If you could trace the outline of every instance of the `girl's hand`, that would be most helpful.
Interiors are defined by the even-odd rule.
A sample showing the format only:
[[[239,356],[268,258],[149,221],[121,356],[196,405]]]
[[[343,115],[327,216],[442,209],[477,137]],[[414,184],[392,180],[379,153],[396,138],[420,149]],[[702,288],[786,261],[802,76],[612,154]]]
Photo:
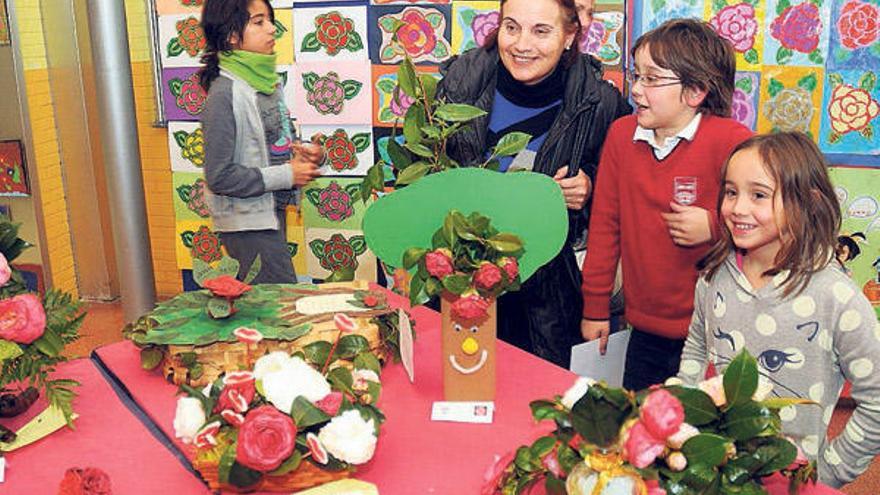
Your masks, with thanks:
[[[610,327],[609,320],[594,320],[582,319],[581,324],[581,332],[584,340],[589,341],[599,338],[599,351],[601,355],[605,355],[607,348],[608,337],[610,332]]]
[[[672,213],[661,213],[662,218],[666,222],[669,233],[674,243],[678,245],[687,247],[694,246],[707,242],[711,240],[710,211],[696,206],[683,206],[671,201],[670,206]]]
[[[315,137],[313,135],[313,142],[308,143],[304,143],[300,141],[296,141],[291,144],[291,148],[294,153],[294,159],[299,158],[306,161],[310,161],[319,166],[322,162],[324,158],[324,149],[322,145],[314,141]]]
[[[553,178],[561,188],[567,208],[569,209],[578,210],[583,208],[591,194],[592,190],[592,184],[590,179],[583,171],[579,169],[577,175],[570,178],[566,178],[568,171],[568,166],[564,166],[557,171]]]
[[[316,162],[304,158],[304,153],[297,153],[290,162],[293,170],[295,187],[302,187],[321,175]]]

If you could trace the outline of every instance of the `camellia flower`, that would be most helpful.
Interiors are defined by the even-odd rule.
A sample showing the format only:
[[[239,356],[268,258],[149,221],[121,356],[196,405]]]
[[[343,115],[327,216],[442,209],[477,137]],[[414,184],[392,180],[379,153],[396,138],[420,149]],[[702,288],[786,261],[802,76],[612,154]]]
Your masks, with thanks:
[[[453,273],[454,270],[452,262],[452,257],[451,252],[447,249],[442,248],[426,253],[425,256],[425,262],[427,271],[432,276],[441,279],[446,276]]]
[[[292,454],[295,447],[297,428],[292,418],[270,406],[262,406],[250,411],[245,418],[244,424],[240,427],[237,438],[236,461],[246,467],[262,472],[266,472],[276,469]]]
[[[698,384],[698,388],[710,396],[714,404],[718,407],[724,406],[727,402],[723,384],[723,375],[718,375],[710,379],[702,381]]]
[[[465,320],[473,320],[485,317],[490,303],[484,298],[475,293],[471,295],[459,297],[451,306],[451,311],[457,318]]]
[[[223,387],[213,412],[220,412],[228,409],[236,412],[243,413],[247,411],[249,405],[256,395],[255,381],[253,380],[240,382],[233,384],[227,384]]]
[[[365,421],[357,410],[344,411],[341,415],[335,417],[319,431],[318,437],[321,443],[331,455],[340,460],[352,464],[363,464],[370,460],[374,453],[377,441],[373,419]]]
[[[7,260],[3,253],[0,253],[0,286],[4,285],[10,280],[12,272]]]
[[[380,381],[379,377],[373,370],[363,369],[357,369],[352,372],[353,383],[352,384],[352,390],[359,391],[367,390],[368,382],[374,382],[379,383]]]
[[[46,322],[46,315],[39,297],[34,294],[27,293],[18,295],[8,299],[0,300],[0,338],[22,344],[30,344],[42,336],[45,330]]]
[[[255,329],[244,327],[237,327],[233,332],[233,334],[239,342],[247,344],[256,344],[260,342],[263,338],[262,333]]]
[[[325,464],[330,460],[327,452],[321,444],[317,436],[313,433],[309,432],[306,436],[306,442],[313,459],[320,464]]]
[[[500,482],[507,470],[507,468],[515,458],[515,453],[512,451],[503,456],[495,454],[493,463],[489,466],[484,474],[484,483],[481,489],[480,495],[495,495],[498,491]]]
[[[252,289],[250,285],[244,283],[229,275],[223,275],[203,281],[203,287],[211,292],[214,296],[228,298],[235,298]]]
[[[487,290],[491,290],[497,286],[503,279],[502,270],[495,264],[488,262],[483,262],[476,271],[473,276],[474,283],[477,288]]]
[[[506,274],[508,278],[508,282],[511,282],[517,278],[519,268],[517,259],[512,257],[503,257],[499,262],[499,264]]]
[[[661,487],[658,480],[654,479],[645,479],[645,484],[647,491],[646,495],[667,495],[666,490]]]
[[[561,403],[569,410],[573,408],[575,403],[586,394],[590,386],[594,384],[595,380],[585,377],[579,377],[572,386],[566,391],[561,400]]]
[[[204,448],[217,445],[216,436],[219,432],[221,424],[219,421],[214,421],[204,426],[197,432],[193,442],[197,448]]]
[[[263,394],[270,403],[283,412],[289,414],[295,399],[300,396],[314,403],[324,398],[332,391],[325,377],[319,372],[310,366],[300,357],[289,357],[286,361],[281,362],[279,370],[262,374],[261,381]],[[260,374],[255,371],[256,376]]]
[[[665,449],[665,442],[656,438],[649,432],[641,420],[636,420],[628,432],[626,440],[624,444],[626,459],[630,464],[640,469],[643,469],[651,465],[655,460]]]
[[[343,397],[342,393],[338,391],[333,391],[325,397],[315,402],[315,406],[329,416],[332,417],[336,415],[341,405]]]
[[[687,423],[682,423],[679,427],[678,431],[673,434],[666,439],[666,442],[669,447],[676,450],[680,450],[684,443],[691,438],[699,434],[699,430],[693,426]]]
[[[182,397],[178,399],[173,425],[175,432],[175,437],[180,439],[186,444],[190,444],[198,432],[204,424],[206,420],[206,415],[201,403],[198,399],[190,397]]]
[[[678,431],[684,420],[684,410],[680,401],[665,389],[659,389],[650,393],[646,398],[640,410],[640,418],[646,429],[657,439],[664,440]]]
[[[677,472],[683,471],[688,465],[687,459],[682,452],[676,451],[669,454],[666,458],[666,462],[670,469]]]

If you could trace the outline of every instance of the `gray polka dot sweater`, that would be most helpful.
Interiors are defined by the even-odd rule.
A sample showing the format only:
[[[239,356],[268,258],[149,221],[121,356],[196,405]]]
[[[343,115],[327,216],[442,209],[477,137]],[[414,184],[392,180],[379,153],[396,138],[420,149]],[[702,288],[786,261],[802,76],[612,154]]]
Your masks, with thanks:
[[[695,289],[695,308],[682,355],[679,377],[688,385],[695,385],[703,378],[708,364],[712,362],[720,372],[744,348],[757,358],[760,375],[774,385],[771,396],[807,398],[819,404],[791,406],[782,410],[783,428],[807,456],[818,461],[820,481],[836,487],[853,480],[869,466],[874,456],[880,453],[880,373],[873,372],[880,364],[880,324],[871,305],[852,281],[833,262],[814,275],[805,290],[783,299],[780,285],[788,273],[781,273],[762,288],[755,290],[738,267],[733,252],[709,283],[700,277]],[[843,433],[832,441],[827,440],[827,428],[845,379],[852,382],[851,395],[857,406]]]

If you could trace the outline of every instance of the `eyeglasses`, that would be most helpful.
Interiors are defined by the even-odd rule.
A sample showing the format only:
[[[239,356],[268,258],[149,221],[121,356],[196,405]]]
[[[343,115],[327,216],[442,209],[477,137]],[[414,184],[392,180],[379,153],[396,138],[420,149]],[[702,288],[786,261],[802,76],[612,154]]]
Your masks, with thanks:
[[[627,72],[626,77],[630,84],[634,85],[637,83],[641,83],[643,87],[657,88],[681,84],[681,80],[677,77],[669,76],[641,75],[631,70]],[[671,81],[669,82],[661,82],[663,81]]]

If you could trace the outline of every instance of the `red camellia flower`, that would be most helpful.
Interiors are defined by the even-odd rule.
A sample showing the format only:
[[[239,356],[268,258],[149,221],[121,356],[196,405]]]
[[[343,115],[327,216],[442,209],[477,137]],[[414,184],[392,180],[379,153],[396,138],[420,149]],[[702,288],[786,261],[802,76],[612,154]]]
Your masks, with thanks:
[[[665,389],[659,389],[650,393],[646,398],[640,411],[641,421],[650,434],[659,440],[664,440],[676,433],[684,420],[684,411],[681,403],[678,399]]]
[[[646,428],[642,421],[638,420],[630,428],[624,445],[627,462],[636,467],[642,469],[652,464],[665,448],[664,442],[654,437]]]
[[[244,416],[232,410],[228,409],[221,412],[221,417],[231,425],[234,427],[240,427],[244,422]]]
[[[112,495],[112,489],[109,476],[101,469],[89,467],[84,469],[78,468],[71,468],[66,471],[59,488],[58,495]]]
[[[451,257],[451,253],[446,249],[437,249],[426,254],[425,259],[426,269],[431,276],[441,279],[447,275],[451,274],[454,270]]]
[[[517,277],[519,268],[517,259],[512,257],[505,257],[500,260],[499,264],[505,272],[508,278],[508,282],[514,281]]]
[[[221,424],[219,421],[214,421],[202,427],[195,436],[193,443],[197,448],[206,448],[217,445],[216,437],[219,432]]]
[[[329,416],[335,417],[341,405],[343,397],[342,393],[338,391],[334,391],[323,398],[315,402],[315,406]]]
[[[364,296],[363,303],[365,306],[370,307],[374,307],[378,305],[379,303],[379,298],[376,296],[372,294],[367,294],[369,295]]]
[[[325,464],[330,460],[327,452],[321,444],[316,434],[310,432],[306,436],[306,441],[313,459],[320,464]]]
[[[246,467],[262,472],[267,472],[278,468],[294,451],[297,429],[291,417],[280,412],[274,406],[266,405],[251,410],[247,415],[243,424],[239,430],[236,454],[236,461]]]
[[[252,380],[235,383],[229,383],[225,384],[221,392],[214,409],[215,413],[228,409],[242,413],[247,411],[249,405],[254,398],[256,393],[255,380],[251,379]]]
[[[22,294],[0,301],[0,338],[22,344],[30,344],[42,336],[46,325],[46,315],[39,297],[33,294]]]
[[[489,305],[489,301],[478,295],[474,294],[472,295],[458,298],[451,306],[452,314],[459,319],[468,320],[475,320],[486,316]]]
[[[814,4],[807,1],[785,9],[782,14],[773,21],[770,26],[772,36],[778,40],[781,45],[789,49],[808,54],[817,48],[822,27],[822,23],[818,7]]]
[[[845,4],[842,9],[837,24],[842,45],[852,50],[872,45],[877,39],[880,34],[880,25],[878,21],[880,17],[880,8],[869,3],[853,0]]]
[[[204,281],[203,287],[211,292],[215,297],[236,298],[253,288],[249,285],[244,283],[229,275],[222,275]]]
[[[497,286],[503,279],[502,270],[495,264],[488,262],[483,262],[474,274],[473,278],[475,286],[478,288],[486,290],[491,290]]]

